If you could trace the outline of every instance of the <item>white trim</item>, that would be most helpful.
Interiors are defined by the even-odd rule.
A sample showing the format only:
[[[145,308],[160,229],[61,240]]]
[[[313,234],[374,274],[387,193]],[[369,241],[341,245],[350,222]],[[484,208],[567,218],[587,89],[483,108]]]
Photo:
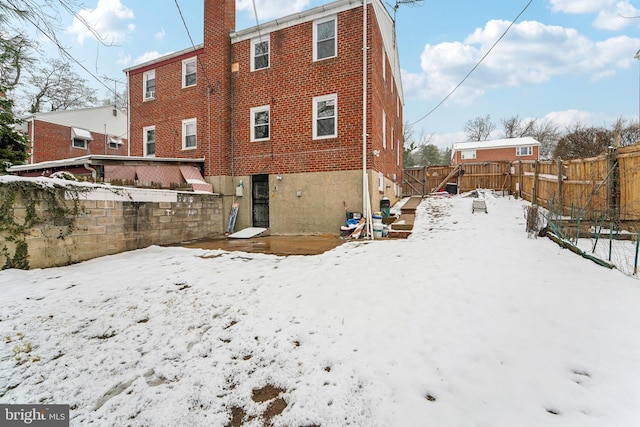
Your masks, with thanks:
[[[270,139],[271,131],[271,124],[270,105],[266,105],[264,106],[254,107],[250,109],[250,141],[252,142],[261,141],[265,141]],[[265,124],[260,124],[260,126],[266,125],[268,128],[268,136],[264,138],[256,138],[255,133],[255,129],[257,125],[255,122],[255,113],[265,112],[265,110],[268,114],[268,122]]]
[[[197,85],[197,58],[195,55],[194,57],[188,58],[183,60],[182,63],[182,83],[181,81],[182,88],[192,87]],[[187,69],[187,65],[191,63],[195,63],[194,64],[195,69],[193,74],[195,75],[196,79],[194,83],[190,85],[186,85]]]
[[[465,149],[473,149],[496,148],[507,148],[528,145],[535,146],[539,146],[540,142],[531,137],[523,137],[519,138],[508,138],[492,140],[459,142],[453,144],[453,150],[457,151]]]
[[[362,7],[362,1],[346,0],[339,0],[310,9],[279,18],[268,22],[261,23],[259,27],[254,26],[246,29],[231,33],[231,40],[232,44],[244,41],[252,38],[258,35],[258,32],[274,32],[302,24],[331,15]],[[372,3],[372,0],[368,0],[368,3]]]
[[[533,154],[533,147],[531,146],[517,146],[519,147],[515,147],[516,151],[516,155],[517,157],[521,157],[532,156]],[[522,153],[523,150],[527,150],[527,153]]]
[[[332,138],[336,138],[338,135],[338,94],[331,94],[315,97],[313,99],[313,139],[315,140]],[[318,103],[322,102],[325,101],[332,102],[334,107],[334,113],[333,115],[334,125],[333,134],[328,135],[317,136],[318,130],[317,123],[320,119],[318,116]],[[327,117],[322,119],[328,119]]]
[[[336,57],[338,56],[338,19],[336,14],[331,16],[313,21],[313,60],[314,62]],[[318,26],[331,21],[335,22],[334,23],[334,32],[333,36],[334,46],[334,53],[333,55],[321,58],[318,58]]]
[[[182,120],[182,150],[192,150],[197,148],[197,119],[195,118],[188,119]],[[195,145],[191,146],[186,146],[187,142],[186,138],[189,136],[195,136]],[[187,133],[188,129],[193,124],[193,133]]]
[[[461,160],[469,160],[476,159],[477,153],[476,154],[476,149],[465,149],[460,151],[461,153]]]
[[[270,38],[270,34],[263,34],[259,37],[251,39],[251,46],[250,69],[251,72],[266,69],[270,67],[270,59],[271,49]],[[267,43],[268,48],[267,57],[267,63],[266,67],[259,68],[255,69],[255,61],[256,55],[255,48],[258,43]]]
[[[157,141],[156,132],[155,126],[146,126],[148,127],[143,127],[143,156],[146,157],[155,157],[155,154],[157,146]],[[154,135],[154,141],[153,139],[154,149],[154,153],[149,154],[148,152],[148,148],[147,146],[149,142],[148,139],[148,133],[149,131],[153,131]]]

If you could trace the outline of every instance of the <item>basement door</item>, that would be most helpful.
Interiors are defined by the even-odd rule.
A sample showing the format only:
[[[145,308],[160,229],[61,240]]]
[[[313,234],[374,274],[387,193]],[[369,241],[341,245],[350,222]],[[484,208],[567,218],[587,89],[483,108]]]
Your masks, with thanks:
[[[252,223],[253,227],[258,227],[269,228],[269,189],[268,174],[252,175]]]

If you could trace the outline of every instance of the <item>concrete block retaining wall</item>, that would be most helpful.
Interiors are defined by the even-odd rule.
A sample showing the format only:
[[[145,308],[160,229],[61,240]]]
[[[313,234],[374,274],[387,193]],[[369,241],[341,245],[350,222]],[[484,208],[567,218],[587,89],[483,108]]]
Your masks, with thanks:
[[[3,209],[0,213],[0,221],[7,222],[0,231],[0,267],[15,267],[16,259],[26,259],[29,268],[42,268],[65,265],[111,254],[157,245],[174,244],[189,240],[224,236],[224,218],[221,197],[211,194],[181,193],[173,191],[97,186],[68,187],[53,188],[35,185],[24,187],[17,193],[9,187],[9,183],[0,183],[0,198]],[[14,200],[7,213],[8,200],[13,196]],[[38,220],[29,222],[29,218],[35,216]],[[28,256],[20,255],[26,248]],[[14,219],[7,219],[12,214]]]

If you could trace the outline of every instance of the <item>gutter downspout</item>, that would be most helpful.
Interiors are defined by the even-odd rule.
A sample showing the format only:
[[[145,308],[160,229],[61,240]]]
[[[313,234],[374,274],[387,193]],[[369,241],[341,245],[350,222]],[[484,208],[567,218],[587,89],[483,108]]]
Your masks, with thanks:
[[[97,182],[97,172],[95,168],[91,167],[91,164],[87,162],[83,166],[92,173],[93,182]]]
[[[126,72],[127,80],[127,156],[130,157],[131,155],[131,137],[130,120],[131,108],[130,99],[129,80],[130,76],[129,75],[129,71]]]
[[[362,49],[363,53],[363,98],[362,102],[363,116],[362,120],[363,124],[362,135],[362,183],[363,209],[366,221],[367,234],[368,238],[373,238],[372,218],[370,204],[367,171],[367,77],[367,55],[368,51],[367,40],[367,30],[368,18],[367,16],[368,0],[363,0],[363,45]]]
[[[31,145],[30,164],[34,164],[35,162],[35,153],[34,155],[35,149],[35,115],[32,115],[30,120],[31,124],[30,141]]]

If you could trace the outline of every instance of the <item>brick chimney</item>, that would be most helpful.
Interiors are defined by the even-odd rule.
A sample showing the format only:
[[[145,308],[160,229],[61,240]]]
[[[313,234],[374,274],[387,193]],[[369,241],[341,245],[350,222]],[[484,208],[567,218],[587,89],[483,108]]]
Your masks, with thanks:
[[[211,176],[224,175],[229,175],[231,170],[231,140],[232,136],[231,113],[231,94],[232,90],[231,81],[232,76],[231,69],[232,52],[230,34],[235,30],[236,12],[236,0],[204,0],[204,49],[203,58],[209,85],[211,131],[212,138],[210,142],[211,163],[205,161],[205,175]]]

